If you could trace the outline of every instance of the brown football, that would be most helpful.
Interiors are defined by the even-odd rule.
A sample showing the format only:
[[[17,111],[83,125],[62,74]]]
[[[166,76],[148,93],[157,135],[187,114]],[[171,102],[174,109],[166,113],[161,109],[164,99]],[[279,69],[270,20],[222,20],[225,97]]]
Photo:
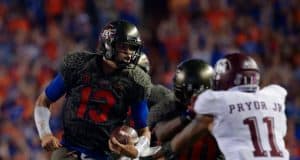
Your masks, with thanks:
[[[138,134],[137,134],[136,130],[131,127],[124,125],[119,127],[118,127],[113,130],[110,136],[110,138],[114,137],[122,144],[133,144],[137,143],[138,139]]]

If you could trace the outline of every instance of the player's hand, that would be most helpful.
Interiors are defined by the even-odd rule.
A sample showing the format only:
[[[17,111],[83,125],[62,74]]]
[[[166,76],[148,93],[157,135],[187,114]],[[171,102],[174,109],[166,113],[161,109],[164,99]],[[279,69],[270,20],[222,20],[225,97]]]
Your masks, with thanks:
[[[128,157],[135,158],[138,156],[138,151],[133,144],[122,144],[114,137],[112,137],[109,141],[109,146],[110,150],[117,154],[124,155]]]
[[[194,111],[195,110],[190,109],[186,109],[186,111],[182,112],[180,118],[180,119],[182,123],[182,124],[187,125],[189,123],[195,118],[196,114]]]
[[[166,159],[163,152],[161,150],[159,151],[153,155],[151,155],[149,159],[154,159],[161,160],[165,160]]]
[[[172,151],[170,142],[165,143],[162,147],[159,147],[161,148],[157,151],[156,152],[156,153],[148,157],[151,159],[160,160],[172,160],[176,159],[176,154]]]
[[[193,120],[195,118],[196,114],[194,110],[189,108],[190,109],[187,109],[184,113],[186,117],[190,120]]]
[[[45,135],[41,138],[41,142],[42,148],[43,148],[47,151],[52,151],[62,146],[57,138],[51,134],[47,134],[49,135]]]

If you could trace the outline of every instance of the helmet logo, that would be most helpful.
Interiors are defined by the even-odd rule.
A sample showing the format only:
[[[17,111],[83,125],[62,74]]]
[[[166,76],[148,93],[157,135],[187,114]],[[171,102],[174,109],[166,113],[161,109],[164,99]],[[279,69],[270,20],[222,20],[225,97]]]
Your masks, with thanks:
[[[215,66],[215,72],[218,74],[222,74],[227,72],[225,71],[227,71],[229,67],[229,63],[227,59],[221,59],[218,61],[217,62]]]
[[[107,28],[105,29],[104,29],[101,35],[102,39],[106,41],[112,42],[114,40],[114,36],[116,33],[116,29],[111,28]]]

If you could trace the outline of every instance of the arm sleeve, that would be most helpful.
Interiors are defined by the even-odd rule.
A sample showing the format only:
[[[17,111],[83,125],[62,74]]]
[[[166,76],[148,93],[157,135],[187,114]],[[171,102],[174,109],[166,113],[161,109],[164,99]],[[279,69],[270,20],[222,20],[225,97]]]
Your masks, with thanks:
[[[147,122],[148,126],[151,128],[152,128],[160,121],[170,120],[170,118],[174,118],[174,113],[177,113],[176,108],[177,108],[175,104],[175,96],[173,93],[169,93],[171,94],[166,95],[161,101],[152,106],[151,106],[148,117]]]
[[[171,91],[167,88],[161,85],[153,85],[151,86],[151,90],[148,100],[149,108],[150,108],[161,101],[164,100],[167,95],[171,93]]]
[[[48,99],[53,102],[57,100],[64,95],[66,88],[65,90],[65,86],[63,78],[61,74],[57,74],[57,75],[50,83],[46,88],[45,93]]]
[[[137,103],[132,105],[131,109],[132,111],[132,115],[131,115],[135,125],[135,128],[138,129],[145,128],[147,125],[148,110],[147,100],[143,100]]]

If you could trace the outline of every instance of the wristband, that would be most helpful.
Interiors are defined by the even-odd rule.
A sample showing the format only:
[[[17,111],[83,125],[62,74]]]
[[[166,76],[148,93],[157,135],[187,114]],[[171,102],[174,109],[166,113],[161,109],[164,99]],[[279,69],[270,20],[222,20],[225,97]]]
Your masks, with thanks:
[[[175,159],[176,155],[173,151],[171,147],[171,144],[169,140],[168,142],[167,142],[163,145],[161,149],[163,154],[166,159],[171,160]]]
[[[34,111],[34,118],[35,122],[38,132],[40,138],[41,138],[45,135],[50,134],[52,134],[49,124],[50,116],[51,115],[50,111],[47,107],[41,106],[35,106]]]

